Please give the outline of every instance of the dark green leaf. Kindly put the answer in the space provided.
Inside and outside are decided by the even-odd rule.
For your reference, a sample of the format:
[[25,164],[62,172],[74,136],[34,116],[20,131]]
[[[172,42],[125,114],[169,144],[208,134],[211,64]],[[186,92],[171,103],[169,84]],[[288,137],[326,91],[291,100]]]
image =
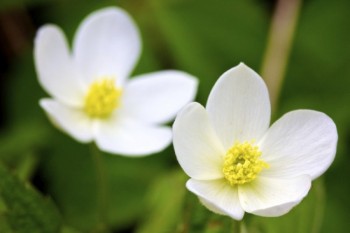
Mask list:
[[9,228],[18,233],[52,233],[59,232],[61,223],[61,218],[57,210],[50,199],[45,198],[28,185],[26,185],[12,175],[10,173],[4,166],[0,165],[0,195],[6,206],[6,210],[4,213],[6,220],[7,218]]

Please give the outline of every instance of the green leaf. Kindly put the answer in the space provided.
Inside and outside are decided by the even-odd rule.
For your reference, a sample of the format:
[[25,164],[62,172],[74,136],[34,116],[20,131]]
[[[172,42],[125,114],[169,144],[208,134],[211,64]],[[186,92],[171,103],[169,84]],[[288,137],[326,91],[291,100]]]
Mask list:
[[14,160],[13,156],[17,154],[22,154],[29,150],[39,147],[47,143],[48,131],[47,127],[42,125],[39,121],[33,121],[29,124],[23,122],[18,124],[6,131],[0,134],[0,158],[10,161],[10,160]]
[[[86,144],[82,145],[65,135],[56,130],[55,137],[47,151],[49,156],[43,157],[42,166],[42,174],[48,182],[48,192],[52,195],[59,205],[66,223],[73,227],[84,232],[88,231],[96,227],[99,223],[97,199],[97,188],[96,169],[94,165],[92,156]],[[103,164],[106,170],[108,186],[108,206],[106,223],[113,229],[119,229],[128,227],[132,225],[139,219],[145,215],[144,211],[145,205],[144,198],[150,185],[169,168],[170,155],[174,153],[169,149],[160,154],[142,158],[132,158],[101,153]]]
[[69,226],[63,226],[61,232],[59,233],[81,233],[81,232]]
[[172,232],[176,232],[181,227],[178,222],[181,222],[183,218],[182,212],[184,199],[186,190],[184,185],[186,178],[182,171],[177,171],[177,170],[161,177],[154,185],[150,190],[148,197],[148,202],[149,204],[147,214],[144,218],[144,222],[138,227],[137,233],[153,233]]
[[5,215],[0,214],[0,232],[3,233],[15,233],[11,228],[8,223],[7,218]]
[[37,151],[46,144],[49,137],[47,127],[43,127],[40,123],[33,120],[31,124],[25,123],[20,123],[11,128],[0,135],[0,160],[9,167],[16,172],[20,179],[24,180],[28,180],[34,171],[38,162]]
[[150,15],[154,15],[153,25],[157,25],[156,29],[163,42],[164,47],[162,51],[166,51],[170,60],[175,68],[184,70],[196,76],[200,79],[200,87],[198,91],[199,101],[204,104],[213,85],[220,75],[230,68],[237,65],[240,62],[244,62],[255,69],[259,66],[264,49],[264,40],[265,42],[268,26],[268,20],[267,13],[255,1],[249,0],[222,0],[218,1],[204,0],[200,1],[192,0],[171,0],[167,1],[159,0],[151,0],[152,9]]
[[3,213],[10,229],[17,233],[50,233],[59,232],[61,223],[61,218],[56,208],[50,199],[45,198],[28,185],[26,185],[12,175],[10,173],[3,165],[0,165],[0,195],[7,208]]

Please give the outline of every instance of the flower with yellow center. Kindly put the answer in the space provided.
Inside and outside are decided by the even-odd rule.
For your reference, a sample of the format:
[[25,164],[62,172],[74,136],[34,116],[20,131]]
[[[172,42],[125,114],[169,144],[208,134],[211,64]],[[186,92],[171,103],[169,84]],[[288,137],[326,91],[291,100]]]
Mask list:
[[301,201],[307,194],[311,186],[311,181],[320,176],[330,165],[334,159],[337,141],[337,131],[334,122],[326,115],[320,112],[309,110],[298,110],[287,113],[283,116],[270,127],[270,104],[267,88],[260,76],[248,67],[242,63],[223,74],[218,80],[211,91],[207,102],[206,109],[197,103],[191,103],[184,107],[175,120],[173,127],[173,143],[177,158],[183,169],[191,178],[186,185],[189,190],[197,195],[204,206],[216,213],[226,215],[238,220],[242,219],[245,212],[263,216],[279,216],[285,214]]
[[74,38],[72,52],[69,51],[68,45],[61,29],[54,25],[46,25],[40,28],[35,39],[34,58],[39,81],[42,86],[52,97],[40,100],[40,105],[58,127],[77,140],[85,143],[94,141],[100,149],[107,152],[133,156],[146,155],[160,151],[170,144],[172,136],[171,129],[163,124],[173,119],[178,111],[187,103],[194,99],[197,87],[197,80],[192,76],[184,72],[173,70],[168,70],[141,75],[129,80],[129,76],[140,55],[141,46],[139,32],[131,18],[123,9],[112,7],[93,12],[81,23]]

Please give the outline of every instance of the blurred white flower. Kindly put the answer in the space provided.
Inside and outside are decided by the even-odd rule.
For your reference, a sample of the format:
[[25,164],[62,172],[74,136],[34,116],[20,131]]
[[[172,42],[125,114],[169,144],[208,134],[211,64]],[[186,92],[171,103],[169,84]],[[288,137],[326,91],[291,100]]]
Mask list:
[[107,152],[135,156],[144,155],[160,151],[170,144],[172,136],[170,127],[160,125],[174,118],[178,110],[186,104],[194,99],[197,88],[197,80],[189,74],[178,71],[170,70],[140,75],[130,80],[128,78],[140,55],[140,38],[137,28],[128,14],[121,9],[112,7],[97,11],[88,16],[79,27],[74,39],[72,52],[70,52],[63,32],[56,25],[46,25],[40,28],[36,36],[34,56],[36,68],[40,84],[53,97],[40,100],[40,104],[45,110],[51,119],[57,126],[77,140],[84,143],[95,141],[99,148]]
[[298,110],[287,113],[269,128],[270,118],[270,103],[267,89],[261,77],[243,63],[225,72],[215,84],[209,96],[206,109],[197,103],[188,104],[178,115],[173,126],[174,137],[173,142],[178,161],[184,170],[191,178],[186,185],[189,190],[199,196],[201,203],[214,212],[232,217],[238,220],[242,219],[245,212],[263,216],[279,216],[285,214],[301,201],[307,194],[311,185],[311,181],[321,175],[330,165],[335,158],[337,139],[337,131],[334,122],[326,115],[320,112],[309,110]]

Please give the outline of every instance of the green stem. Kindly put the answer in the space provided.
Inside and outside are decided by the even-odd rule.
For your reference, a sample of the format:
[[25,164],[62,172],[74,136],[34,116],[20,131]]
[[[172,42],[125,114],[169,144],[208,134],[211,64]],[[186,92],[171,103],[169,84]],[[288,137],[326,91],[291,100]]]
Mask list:
[[324,215],[326,198],[326,194],[324,185],[323,180],[322,181],[321,179],[315,182],[314,181],[313,188],[314,188],[316,192],[316,196],[317,202],[315,214],[313,223],[311,233],[317,233],[321,232],[322,227],[322,223]]
[[278,103],[278,99],[283,80],[288,62],[289,56],[298,19],[302,0],[278,0],[272,20],[266,49],[262,65],[261,74],[265,81],[269,89],[272,111],[275,111]]
[[96,170],[97,190],[97,200],[98,210],[99,224],[97,227],[96,232],[105,232],[107,228],[106,224],[107,216],[107,202],[108,198],[107,185],[107,178],[106,171],[103,160],[103,155],[100,151],[95,144],[92,143],[90,148],[93,159],[94,165]]
[[241,228],[242,222],[240,221],[233,220],[233,231],[231,232],[236,233],[241,233],[242,228],[241,230]]

